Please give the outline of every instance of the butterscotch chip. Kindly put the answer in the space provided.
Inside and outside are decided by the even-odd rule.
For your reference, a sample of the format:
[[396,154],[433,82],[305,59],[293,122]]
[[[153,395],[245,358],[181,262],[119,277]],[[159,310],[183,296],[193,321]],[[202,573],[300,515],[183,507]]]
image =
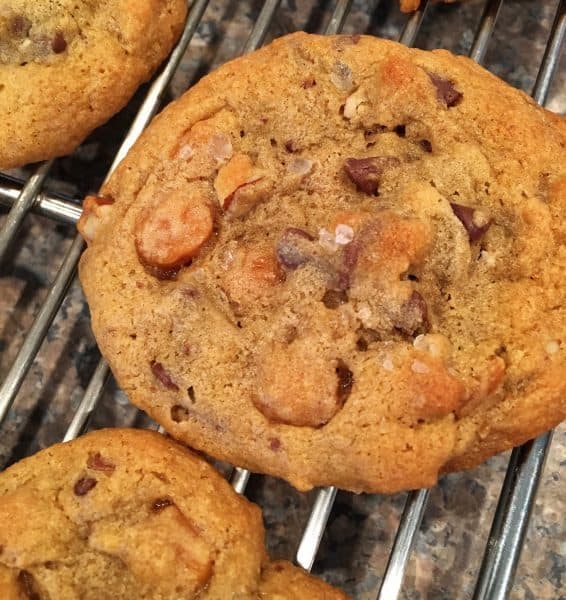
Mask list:
[[181,31],[186,14],[187,4],[185,0],[64,0],[56,2],[45,0],[3,0],[0,9],[0,119],[0,170],[67,154],[73,151],[91,131],[105,122],[128,102],[140,84],[147,80],[168,54]]
[[[440,472],[474,466],[489,456],[519,444],[560,422],[566,416],[566,219],[566,129],[563,118],[546,111],[469,60],[443,51],[428,52],[369,37],[323,37],[297,33],[219,68],[165,110],[146,131],[101,193],[116,200],[100,223],[81,262],[80,275],[90,305],[95,335],[118,380],[134,403],[145,410],[172,435],[209,454],[240,466],[280,476],[302,489],[325,485],[371,492],[392,492],[434,485]],[[214,232],[188,262],[179,265],[174,280],[159,280],[138,251],[135,224],[165,189],[178,189],[185,198],[204,188],[216,210]],[[150,370],[151,360],[163,366],[170,379]],[[166,244],[156,235],[154,251],[166,251]]]
[[[72,442],[53,446],[17,463],[0,474],[0,599],[37,600],[52,599],[85,600],[145,598],[149,600],[210,599],[307,598],[315,600],[347,600],[345,595],[286,562],[269,560],[264,545],[264,531],[259,508],[235,493],[225,480],[205,461],[178,444],[154,432],[122,429],[95,431]],[[104,468],[97,480],[84,475],[87,463],[90,469]]]

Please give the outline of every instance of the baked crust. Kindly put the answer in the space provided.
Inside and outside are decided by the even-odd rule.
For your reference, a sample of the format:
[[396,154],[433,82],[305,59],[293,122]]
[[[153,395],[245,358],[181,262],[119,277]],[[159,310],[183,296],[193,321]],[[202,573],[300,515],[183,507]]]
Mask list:
[[186,14],[187,4],[185,0],[59,0],[55,2],[40,0],[6,0],[0,9],[0,99],[0,168],[5,169],[67,154],[73,151],[90,132],[105,122],[128,102],[140,84],[147,80],[167,55],[180,34]]
[[3,599],[46,598],[91,600],[105,598],[120,600],[139,598],[162,600],[184,598],[219,599],[299,598],[302,589],[310,599],[346,600],[345,595],[284,561],[270,562],[264,549],[264,531],[259,508],[235,493],[225,480],[206,462],[178,444],[155,432],[123,429],[108,429],[94,432],[69,443],[55,445],[15,464],[0,475],[0,595]]
[[80,226],[90,244],[81,261],[80,276],[90,306],[94,334],[118,381],[133,403],[145,410],[174,436],[194,447],[239,466],[285,478],[301,490],[328,484],[356,491],[389,492],[434,485],[440,472],[472,467],[489,456],[522,443],[559,423],[566,415],[564,274],[566,262],[564,119],[545,110],[468,59],[442,51],[425,52],[366,36],[323,37],[297,33],[221,67],[168,107],[151,124],[102,192],[110,200],[90,199]]

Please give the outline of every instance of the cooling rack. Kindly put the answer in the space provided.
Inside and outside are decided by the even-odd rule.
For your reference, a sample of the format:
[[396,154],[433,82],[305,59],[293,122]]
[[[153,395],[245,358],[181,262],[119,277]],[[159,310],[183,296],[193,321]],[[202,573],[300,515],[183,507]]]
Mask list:
[[[50,398],[41,397],[36,406],[26,406],[19,389],[36,374],[39,387],[64,379],[64,374],[43,369],[41,348],[46,339],[67,349],[73,345],[73,332],[67,332],[67,340],[59,339],[56,315],[70,310],[80,294],[74,281],[77,263],[85,246],[80,236],[73,237],[58,265],[62,246],[40,248],[40,257],[30,255],[14,256],[24,232],[32,236],[55,223],[60,231],[71,234],[81,212],[80,205],[65,183],[65,162],[60,160],[41,163],[23,179],[20,172],[0,175],[0,203],[9,209],[0,232],[0,263],[4,269],[13,263],[20,269],[36,259],[45,264],[50,282],[36,282],[36,286],[48,288],[41,298],[31,298],[27,291],[14,292],[14,320],[4,319],[4,334],[12,332],[17,348],[0,346],[5,352],[0,390],[0,423],[8,434],[0,438],[7,448],[5,464],[27,454],[30,447],[43,445],[40,428],[60,416]],[[341,32],[351,19],[350,31],[364,32],[356,28],[360,13],[369,16],[369,30],[409,45],[419,44],[424,31],[431,36],[435,23],[427,22],[428,4],[425,0],[417,12],[403,17],[388,0],[378,3],[341,0],[311,4],[305,24],[294,23],[285,10],[300,13],[300,2],[273,0],[251,4],[246,16],[251,29],[220,44],[219,34],[229,35],[238,3],[194,0],[181,38],[159,75],[130,108],[134,113],[128,129],[111,162],[108,177],[173,90],[178,94],[188,83],[182,72],[192,54],[201,58],[215,48],[224,47],[209,61],[200,60],[192,70],[193,81],[211,67],[233,55],[254,51],[266,40],[298,27],[329,34]],[[509,596],[553,433],[549,433],[511,452],[480,566],[470,589],[423,587],[418,571],[411,587],[403,583],[422,530],[423,519],[435,490],[418,490],[394,499],[397,506],[405,499],[385,567],[367,581],[345,577],[350,593],[385,600],[406,597],[501,599]],[[298,539],[284,546],[295,543],[294,561],[308,570],[314,568],[332,580],[338,580],[330,564],[317,569],[317,557],[329,519],[357,502],[334,488],[323,488],[306,496],[301,502],[311,505]],[[74,439],[90,426],[103,424],[109,408],[103,406],[105,390],[115,388],[107,364],[102,359],[81,369],[91,375],[72,390],[72,417],[65,415],[64,441]],[[545,105],[557,67],[566,29],[566,0],[559,0],[550,28],[536,33],[546,44],[531,94],[538,103]],[[482,5],[473,37],[462,42],[472,59],[483,64],[490,49],[490,44],[504,0],[488,0]],[[152,426],[128,407],[119,391],[110,397],[118,404],[125,425]],[[250,472],[235,467],[226,473],[237,492],[246,493],[250,479]],[[19,443],[9,430],[22,431],[22,422],[32,422],[31,432],[38,435],[33,444]],[[72,352],[76,362],[93,360],[97,353],[80,343]],[[434,7],[436,20],[460,7]],[[340,542],[340,515],[331,523]],[[299,493],[283,488],[295,500]],[[419,573],[422,581],[435,575]],[[74,172],[70,178],[76,181],[82,177]],[[347,562],[344,552],[336,554]],[[349,539],[349,532],[342,532],[342,537]],[[31,213],[46,217],[38,220]],[[443,491],[450,494],[450,484]]]

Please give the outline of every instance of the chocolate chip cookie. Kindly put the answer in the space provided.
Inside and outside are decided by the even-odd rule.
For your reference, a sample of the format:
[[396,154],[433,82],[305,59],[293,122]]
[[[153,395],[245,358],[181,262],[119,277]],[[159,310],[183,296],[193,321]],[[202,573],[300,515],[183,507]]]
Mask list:
[[70,443],[56,445],[16,464],[0,475],[0,598],[17,600],[78,599],[84,600],[145,598],[150,599],[284,599],[306,598],[332,600],[346,600],[345,595],[284,561],[269,562],[264,546],[264,533],[260,510],[235,492],[211,466],[181,446],[156,433],[138,430],[100,430]]
[[325,483],[357,491],[388,492],[434,485],[439,473],[471,467],[554,426],[566,416],[566,323],[565,122],[467,59],[442,51],[425,52],[370,37],[321,37],[297,33],[224,66],[207,77],[157,117],[100,195],[86,199],[80,227],[89,245],[81,263],[80,276],[90,305],[95,335],[121,386],[135,404],[147,411],[175,437],[237,465],[283,477],[302,490]]
[[66,154],[74,150],[91,131],[106,121],[126,104],[142,82],[146,81],[170,51],[182,28],[186,12],[187,0],[3,0],[0,8],[0,168],[5,169]]

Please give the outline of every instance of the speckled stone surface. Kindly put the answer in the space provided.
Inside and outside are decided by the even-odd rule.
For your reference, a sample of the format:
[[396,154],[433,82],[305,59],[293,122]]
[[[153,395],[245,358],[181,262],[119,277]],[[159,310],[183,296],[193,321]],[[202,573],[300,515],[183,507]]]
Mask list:
[[[473,471],[447,476],[433,489],[404,584],[402,599],[471,599],[507,463],[508,455],[496,457]],[[0,467],[62,439],[99,358],[89,326],[88,310],[75,281],[4,424],[0,440]],[[339,493],[313,571],[361,600],[375,599],[405,500],[405,494],[388,497]],[[73,229],[32,215],[26,219],[17,240],[0,269],[0,378],[8,371],[72,239]],[[566,599],[564,518],[566,498],[564,464],[566,429],[564,425],[556,431],[532,517],[511,598],[534,600]],[[557,2],[545,0],[504,2],[486,57],[486,66],[510,83],[528,91],[532,89]],[[212,0],[170,89],[170,96],[178,95],[210,69],[239,53],[263,3],[254,1]],[[78,197],[97,188],[112,160],[112,156],[143,95],[142,89],[128,108],[95,134],[71,157],[56,161],[50,188]],[[277,479],[252,476],[246,495],[263,506],[269,547],[275,557],[293,558],[316,492],[302,495]],[[468,53],[485,3],[479,0],[459,4],[430,6],[415,45],[425,48],[444,47],[459,53]],[[368,32],[395,40],[406,20],[392,0],[368,1],[355,0],[345,26],[346,33]],[[283,1],[268,34],[268,39],[294,30],[323,31],[334,2]],[[90,427],[116,424],[146,427],[151,425],[146,417],[131,407],[122,393],[110,382]],[[548,107],[558,112],[566,112],[566,68],[561,65],[550,91]]]

